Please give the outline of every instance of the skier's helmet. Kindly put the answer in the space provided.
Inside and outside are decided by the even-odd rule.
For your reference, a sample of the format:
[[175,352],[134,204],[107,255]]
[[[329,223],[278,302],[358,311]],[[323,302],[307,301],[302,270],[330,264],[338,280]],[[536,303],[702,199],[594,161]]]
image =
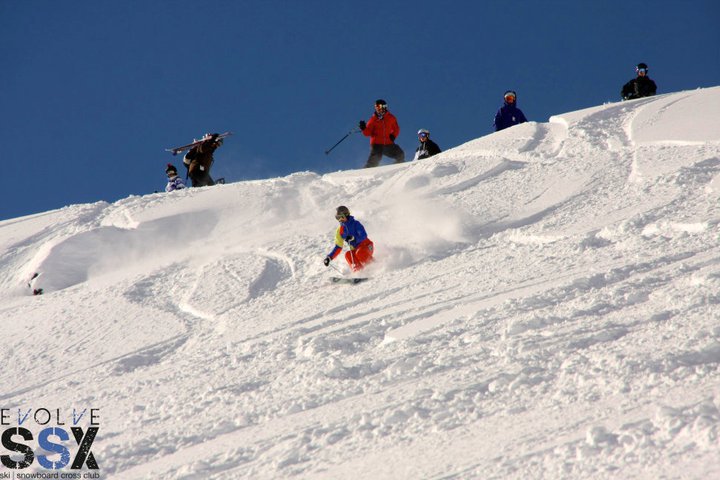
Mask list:
[[512,103],[516,102],[517,95],[515,91],[509,90],[505,92],[503,96],[505,101],[508,103]]
[[643,71],[646,72],[648,71],[648,67],[647,64],[640,62],[642,63],[637,64],[636,69],[637,72]]
[[379,107],[384,110],[387,110],[387,102],[383,99],[377,99],[375,102],[375,106],[378,107]]
[[430,132],[426,129],[419,129],[417,133],[419,137],[428,137],[430,136]]
[[348,208],[345,206],[338,206],[336,210],[336,219],[340,220],[342,218],[346,218],[350,216],[350,212]]
[[169,163],[167,164],[166,173],[168,175],[173,174],[177,174],[177,170],[175,166],[173,164]]

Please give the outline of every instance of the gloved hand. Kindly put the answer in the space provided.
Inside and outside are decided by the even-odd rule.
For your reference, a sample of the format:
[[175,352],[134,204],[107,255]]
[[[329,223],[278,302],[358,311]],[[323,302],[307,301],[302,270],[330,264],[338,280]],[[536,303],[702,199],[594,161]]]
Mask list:
[[395,135],[391,134],[390,133],[389,137],[391,141],[392,142],[394,143],[395,141],[395,137],[396,139]]
[[329,266],[331,260],[332,259],[328,256],[327,255],[323,261],[323,262],[326,267]]
[[365,121],[361,120],[360,122],[359,120],[358,126],[361,130],[365,130],[366,126],[367,126]]
[[349,242],[353,242],[355,240],[354,237],[355,236],[350,235],[349,236],[345,238],[345,241]]

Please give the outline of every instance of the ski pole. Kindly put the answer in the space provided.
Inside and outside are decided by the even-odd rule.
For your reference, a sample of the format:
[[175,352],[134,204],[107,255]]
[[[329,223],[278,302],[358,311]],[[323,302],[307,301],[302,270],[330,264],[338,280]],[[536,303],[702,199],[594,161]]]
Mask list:
[[328,265],[330,266],[335,270],[342,275],[344,275],[342,271],[333,264],[331,263]]
[[359,127],[356,127],[351,130],[344,136],[334,145],[327,150],[325,152],[326,156],[328,154],[348,137],[352,134],[358,132],[359,130],[360,132]]
[[351,250],[351,255],[353,262],[353,271],[358,271],[354,269],[357,268],[357,262],[355,252],[355,250]]

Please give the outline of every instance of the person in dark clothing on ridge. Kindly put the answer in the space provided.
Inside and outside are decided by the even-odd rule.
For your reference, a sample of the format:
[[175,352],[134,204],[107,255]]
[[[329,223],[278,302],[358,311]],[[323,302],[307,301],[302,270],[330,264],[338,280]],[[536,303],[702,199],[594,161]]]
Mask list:
[[430,132],[426,129],[420,129],[418,132],[418,137],[420,143],[416,150],[414,159],[417,160],[428,158],[441,152],[441,150],[437,144],[430,139]]
[[387,111],[387,102],[381,98],[375,101],[375,111],[371,117],[367,122],[361,120],[358,125],[360,129],[365,136],[370,137],[371,151],[368,159],[365,168],[376,167],[384,155],[394,159],[395,163],[403,163],[405,159],[404,151],[395,143],[395,139],[399,136],[400,130],[396,117],[391,113]]
[[215,151],[223,142],[223,138],[218,138],[219,134],[215,133],[211,134],[207,133],[202,139],[202,143],[190,149],[184,157],[183,162],[188,170],[188,175],[192,182],[192,187],[210,186],[216,184],[210,176],[210,169],[214,160],[213,155]]
[[631,80],[624,85],[621,91],[621,96],[623,100],[628,100],[656,95],[657,87],[654,81],[649,78],[648,73],[648,66],[644,63],[639,63],[636,67],[637,78]]
[[494,127],[496,132],[521,123],[528,122],[524,114],[517,106],[517,93],[511,90],[507,90],[504,95],[504,104],[496,113],[494,121]]

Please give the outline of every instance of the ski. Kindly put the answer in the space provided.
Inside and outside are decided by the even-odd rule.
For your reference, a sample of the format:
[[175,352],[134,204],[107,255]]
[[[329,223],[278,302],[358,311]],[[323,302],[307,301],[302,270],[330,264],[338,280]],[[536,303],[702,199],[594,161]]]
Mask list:
[[370,279],[367,277],[357,277],[353,278],[349,277],[330,277],[330,281],[333,283],[352,284],[357,284],[365,281]]
[[[164,149],[169,152],[170,152],[174,155],[184,151],[189,150],[207,140],[207,138],[203,138],[205,139],[196,140],[186,145],[170,148]],[[233,134],[232,132],[225,132],[218,135],[217,138],[220,139],[224,138]]]

